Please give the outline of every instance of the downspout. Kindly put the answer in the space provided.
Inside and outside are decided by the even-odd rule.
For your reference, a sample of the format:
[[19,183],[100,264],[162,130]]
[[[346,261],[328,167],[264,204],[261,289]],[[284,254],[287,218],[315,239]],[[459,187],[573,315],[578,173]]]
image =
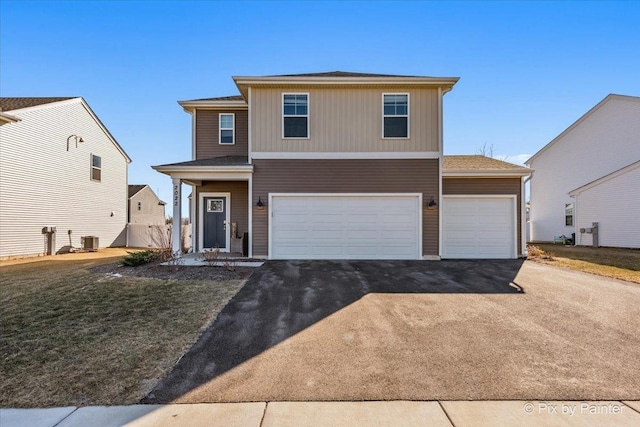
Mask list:
[[442,176],[443,158],[443,97],[444,95],[442,87],[438,87],[438,103],[437,107],[438,119],[438,147],[439,151],[438,180],[438,207],[439,205],[438,214],[438,258],[442,259],[442,219],[443,199],[442,194],[443,180]]
[[[522,255],[525,259],[528,255],[526,233],[527,222],[526,219],[526,196],[525,189],[526,183],[533,177],[531,172],[527,177],[523,176],[521,179],[521,241],[521,247]],[[531,216],[531,210],[530,213]]]

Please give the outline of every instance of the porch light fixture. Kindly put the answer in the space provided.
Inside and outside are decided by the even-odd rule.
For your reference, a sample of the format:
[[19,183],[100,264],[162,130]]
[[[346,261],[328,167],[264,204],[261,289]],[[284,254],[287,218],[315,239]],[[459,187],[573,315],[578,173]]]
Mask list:
[[76,148],[78,147],[78,143],[82,143],[84,142],[83,138],[75,134],[71,135],[67,138],[67,151],[69,151],[69,145],[71,138],[75,138],[75,142]]
[[256,205],[258,210],[264,210],[264,203],[262,202],[260,196],[259,199]]
[[435,197],[431,197],[427,204],[427,209],[432,210],[436,208],[437,207],[437,203],[434,198]]

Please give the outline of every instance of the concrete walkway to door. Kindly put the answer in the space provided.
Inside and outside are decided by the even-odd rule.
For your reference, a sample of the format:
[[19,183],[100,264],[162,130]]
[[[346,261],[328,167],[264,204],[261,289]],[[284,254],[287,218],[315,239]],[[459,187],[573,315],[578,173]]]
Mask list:
[[269,261],[256,270],[243,289],[232,299],[205,334],[145,399],[146,403],[250,402],[255,401],[466,400],[621,400],[638,400],[640,390],[640,287],[633,284],[518,260],[495,261],[371,261],[351,262]]

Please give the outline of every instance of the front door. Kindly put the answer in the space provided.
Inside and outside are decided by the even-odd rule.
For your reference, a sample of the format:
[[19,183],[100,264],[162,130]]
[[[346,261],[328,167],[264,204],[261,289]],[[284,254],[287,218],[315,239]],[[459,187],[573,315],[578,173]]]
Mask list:
[[226,232],[226,219],[227,201],[225,197],[205,197],[203,209],[203,248],[216,248],[227,249]]

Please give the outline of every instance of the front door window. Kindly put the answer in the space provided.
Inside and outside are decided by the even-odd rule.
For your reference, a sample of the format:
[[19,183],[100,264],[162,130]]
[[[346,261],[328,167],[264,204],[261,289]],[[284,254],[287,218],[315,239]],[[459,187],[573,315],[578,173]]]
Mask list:
[[226,204],[227,200],[223,197],[204,198],[203,227],[203,248],[216,248],[227,249],[226,232]]

